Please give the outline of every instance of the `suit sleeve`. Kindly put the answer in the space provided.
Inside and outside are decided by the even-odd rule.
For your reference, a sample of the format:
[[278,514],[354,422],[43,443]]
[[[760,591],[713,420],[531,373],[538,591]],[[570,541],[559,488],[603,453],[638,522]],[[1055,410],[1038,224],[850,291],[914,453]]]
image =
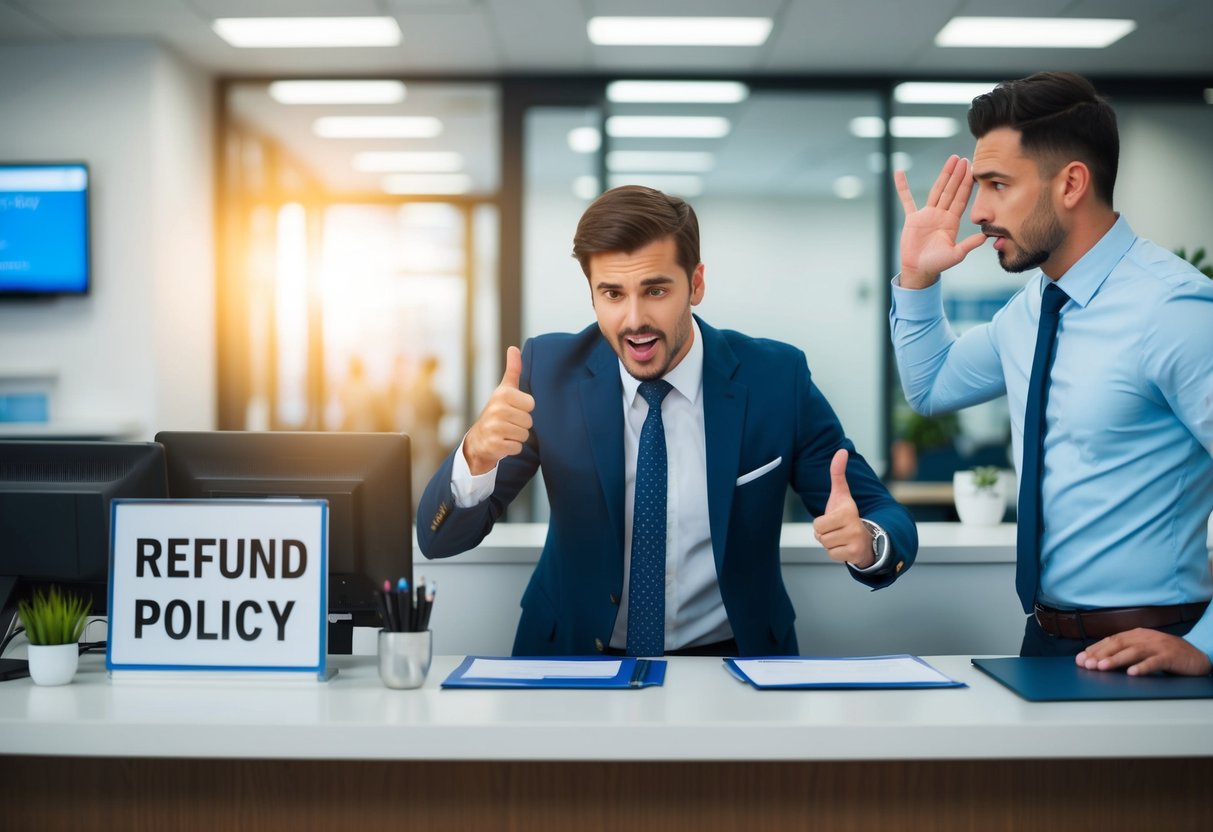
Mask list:
[[[416,518],[418,541],[423,555],[428,558],[450,557],[476,547],[488,534],[509,505],[538,469],[540,463],[538,442],[534,430],[519,454],[502,459],[499,463],[494,491],[488,498],[473,507],[461,508],[456,505],[451,483],[455,454],[460,452],[458,447],[447,457],[427,485],[419,502]],[[523,367],[519,387],[525,392],[532,393],[531,371],[533,360],[532,342],[528,341],[523,347],[522,360]]]
[[791,484],[813,517],[822,514],[829,498],[831,483],[829,471],[830,462],[838,449],[847,449],[849,456],[846,478],[861,516],[881,526],[889,536],[891,555],[886,569],[865,574],[848,569],[854,579],[875,589],[890,585],[914,563],[918,546],[917,530],[908,510],[895,501],[879,478],[845,435],[842,426],[831,406],[812,381],[807,365],[802,361],[797,376],[797,424],[796,451]]

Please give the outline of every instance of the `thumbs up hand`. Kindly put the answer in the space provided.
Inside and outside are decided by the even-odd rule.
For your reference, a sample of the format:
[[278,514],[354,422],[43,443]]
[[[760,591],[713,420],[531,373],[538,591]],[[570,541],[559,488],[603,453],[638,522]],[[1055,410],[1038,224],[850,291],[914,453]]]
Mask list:
[[501,382],[490,397],[478,419],[469,430],[463,442],[463,452],[471,473],[477,475],[489,472],[506,456],[518,454],[527,440],[533,423],[531,414],[535,406],[534,397],[518,389],[522,367],[521,353],[517,347],[511,346],[507,349],[506,366]]
[[866,568],[875,562],[871,535],[860,519],[858,508],[851,494],[846,478],[846,468],[849,455],[845,449],[840,449],[834,456],[830,465],[831,491],[823,513],[813,521],[815,538],[826,548],[830,558],[836,561],[849,563],[858,568]]

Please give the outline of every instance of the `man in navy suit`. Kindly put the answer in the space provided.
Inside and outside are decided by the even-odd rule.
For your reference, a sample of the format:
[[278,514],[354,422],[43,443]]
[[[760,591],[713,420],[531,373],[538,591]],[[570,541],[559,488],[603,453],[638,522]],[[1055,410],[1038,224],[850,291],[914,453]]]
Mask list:
[[[918,547],[915,525],[847,439],[833,410],[812,382],[803,352],[786,344],[712,328],[690,311],[705,296],[697,218],[685,201],[647,188],[628,186],[607,191],[587,209],[578,226],[573,250],[588,280],[597,323],[576,334],[548,334],[508,349],[505,376],[463,441],[435,474],[421,498],[417,516],[420,547],[428,558],[451,556],[478,545],[523,486],[541,469],[551,509],[547,543],[523,598],[514,655],[632,654],[796,655],[795,614],[781,577],[779,544],[785,495],[790,484],[813,515],[816,538],[861,583],[876,589],[890,584],[912,564]],[[651,413],[648,402],[655,387],[661,391]]]

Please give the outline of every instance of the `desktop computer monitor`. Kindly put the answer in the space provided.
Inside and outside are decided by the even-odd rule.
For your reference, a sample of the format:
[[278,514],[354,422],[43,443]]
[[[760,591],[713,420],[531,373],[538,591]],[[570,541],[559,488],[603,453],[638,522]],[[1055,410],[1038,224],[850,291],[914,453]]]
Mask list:
[[[153,443],[0,440],[0,639],[10,632],[18,602],[43,585],[57,584],[69,592],[91,598],[91,613],[102,614],[106,612],[110,533],[110,501],[116,497],[161,498],[168,496],[164,449]],[[8,670],[25,663],[5,661]]]
[[322,498],[328,500],[328,583],[329,653],[348,653],[353,626],[383,626],[374,593],[385,581],[406,577],[412,586],[412,505],[409,437],[399,433],[221,432],[160,432],[154,438],[165,448],[170,498]]

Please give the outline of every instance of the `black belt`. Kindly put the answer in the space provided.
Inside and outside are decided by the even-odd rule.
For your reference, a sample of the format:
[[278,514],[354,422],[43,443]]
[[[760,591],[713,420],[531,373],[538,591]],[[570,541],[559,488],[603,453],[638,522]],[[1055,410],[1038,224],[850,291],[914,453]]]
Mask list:
[[1034,613],[1036,620],[1044,631],[1052,635],[1070,639],[1100,639],[1136,628],[1156,629],[1198,620],[1204,614],[1209,601],[1165,606],[1115,608],[1091,610],[1058,610],[1036,604]]

